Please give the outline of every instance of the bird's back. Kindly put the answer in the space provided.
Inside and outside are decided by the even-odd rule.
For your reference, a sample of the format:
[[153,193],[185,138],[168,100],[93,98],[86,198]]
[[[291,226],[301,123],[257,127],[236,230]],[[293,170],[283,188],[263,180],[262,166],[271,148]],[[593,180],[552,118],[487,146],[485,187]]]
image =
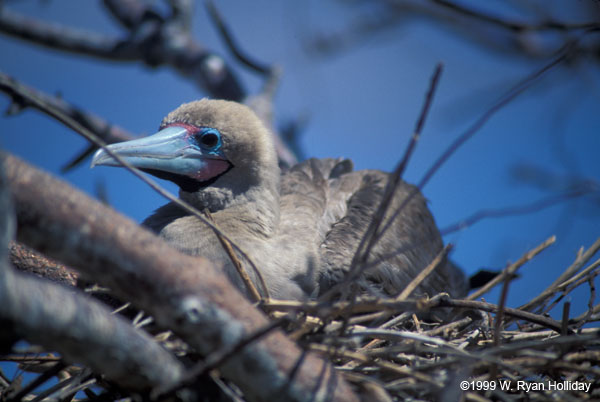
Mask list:
[[[343,159],[310,159],[294,167],[282,176],[281,231],[295,234],[296,238],[306,238],[307,233],[318,248],[320,294],[342,281],[348,272],[359,244],[381,202],[389,174],[375,170],[353,171],[351,161]],[[377,295],[396,296],[433,260],[443,247],[442,239],[424,198],[414,186],[402,181],[399,185],[386,215],[384,223],[412,192],[416,192],[400,212],[382,238],[377,241],[368,258],[365,270],[358,280],[361,289]],[[456,296],[463,296],[466,292],[466,283],[463,272],[449,261],[445,262],[424,280],[414,293],[431,295],[444,291]]]

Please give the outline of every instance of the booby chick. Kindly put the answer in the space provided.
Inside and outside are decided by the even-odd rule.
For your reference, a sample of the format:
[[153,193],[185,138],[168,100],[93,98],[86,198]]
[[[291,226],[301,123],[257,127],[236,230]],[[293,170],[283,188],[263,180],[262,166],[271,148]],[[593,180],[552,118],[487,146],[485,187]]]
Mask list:
[[[260,271],[272,298],[303,300],[322,294],[344,278],[349,269],[354,254],[381,200],[388,177],[387,173],[374,170],[353,171],[351,161],[342,159],[310,159],[281,174],[271,134],[249,108],[235,102],[204,99],[182,105],[164,119],[158,133],[148,137],[110,145],[110,149],[134,166],[153,175],[176,183],[180,189],[179,197],[201,211],[208,210],[217,226],[252,259]],[[383,237],[372,250],[369,261],[382,261],[364,271],[357,282],[363,291],[379,295],[396,296],[424,268],[434,259],[443,246],[442,240],[425,200],[419,192],[406,206]],[[175,248],[189,255],[205,257],[221,265],[232,282],[242,291],[246,291],[242,280],[212,229],[174,204],[169,202],[145,220],[143,224],[157,233]],[[466,282],[463,273],[449,261],[445,261],[416,290],[415,295],[434,294],[444,291],[458,298],[466,293]],[[395,195],[389,211],[394,211],[415,187],[402,181]],[[100,150],[93,157],[92,165],[121,166],[104,151]],[[256,275],[246,263],[246,270],[260,291]]]

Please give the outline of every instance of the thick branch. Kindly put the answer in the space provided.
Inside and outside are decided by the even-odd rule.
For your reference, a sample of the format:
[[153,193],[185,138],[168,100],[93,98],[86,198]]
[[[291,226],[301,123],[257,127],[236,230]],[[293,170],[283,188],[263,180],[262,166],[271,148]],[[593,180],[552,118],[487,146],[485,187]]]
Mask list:
[[149,390],[157,386],[171,386],[181,380],[184,370],[183,365],[173,356],[143,331],[136,328],[120,316],[111,314],[110,310],[99,302],[60,285],[28,275],[17,273],[6,265],[0,274],[0,317],[12,324],[17,332],[31,342],[42,345],[49,350],[56,350],[67,360],[74,363],[82,363],[127,389]]
[[[257,311],[228,281],[224,275],[205,260],[180,254],[154,235],[96,201],[73,189],[68,185],[37,170],[11,156],[4,156],[4,163],[17,208],[18,240],[77,269],[91,279],[112,289],[118,297],[128,300],[153,315],[159,325],[170,329],[199,351],[206,354],[222,348],[232,347],[268,324],[266,317]],[[238,385],[249,400],[260,401],[284,400],[297,401],[330,399],[347,401],[358,400],[348,386],[325,361],[311,354],[303,352],[279,331],[274,331],[247,346],[220,367],[223,375]]]
[[37,276],[46,278],[54,282],[69,286],[75,286],[77,281],[77,274],[73,271],[61,264],[48,258],[21,244],[12,242],[9,247],[10,257],[10,262],[18,271],[31,273]]

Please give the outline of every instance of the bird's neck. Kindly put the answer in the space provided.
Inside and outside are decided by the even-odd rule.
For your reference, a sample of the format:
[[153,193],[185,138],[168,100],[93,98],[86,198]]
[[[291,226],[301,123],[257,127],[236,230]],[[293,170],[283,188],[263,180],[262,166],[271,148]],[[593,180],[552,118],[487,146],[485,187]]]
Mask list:
[[276,233],[279,223],[280,212],[279,199],[279,171],[278,169],[253,182],[227,183],[217,183],[193,193],[180,191],[180,198],[189,203],[201,211],[208,209],[219,228],[234,237],[247,235],[255,237],[271,237]]

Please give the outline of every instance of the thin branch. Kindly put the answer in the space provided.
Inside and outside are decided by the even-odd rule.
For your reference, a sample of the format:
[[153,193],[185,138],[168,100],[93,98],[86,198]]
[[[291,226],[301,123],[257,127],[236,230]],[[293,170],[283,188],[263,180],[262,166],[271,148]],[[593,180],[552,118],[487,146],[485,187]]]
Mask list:
[[92,113],[80,109],[58,97],[48,95],[42,92],[21,83],[0,71],[0,90],[10,96],[13,102],[19,105],[19,111],[24,107],[31,107],[53,118],[55,117],[50,111],[55,110],[75,121],[82,126],[91,131],[107,143],[112,143],[130,140],[134,137],[131,133],[118,126],[112,125],[100,117]]
[[214,3],[212,0],[205,0],[205,5],[211,19],[217,28],[228,48],[233,54],[238,61],[250,69],[261,74],[268,76],[271,72],[271,67],[252,59],[246,54],[244,53],[236,42],[230,30],[225,23],[225,22]]
[[244,348],[275,330],[279,328],[285,323],[289,321],[289,317],[285,316],[277,320],[271,322],[262,329],[258,330],[236,344],[224,349],[216,351],[205,358],[202,362],[197,364],[189,370],[183,380],[175,386],[168,388],[158,389],[154,392],[153,399],[160,400],[167,399],[173,396],[178,390],[194,384],[198,378],[212,370],[221,366]]
[[118,61],[133,61],[141,57],[138,49],[119,39],[113,38],[87,31],[72,28],[57,24],[47,23],[37,19],[26,17],[2,7],[0,14],[0,32],[24,40],[49,48],[67,52],[102,58],[107,58]]
[[460,15],[465,16],[478,21],[498,26],[515,32],[557,30],[558,31],[570,31],[596,29],[600,29],[600,24],[594,22],[590,23],[566,23],[549,20],[536,23],[522,22],[512,21],[494,16],[480,11],[475,10],[451,1],[445,0],[429,0],[442,7],[452,11]]
[[401,178],[419,139],[437,87],[443,68],[443,64],[438,64],[435,69],[420,113],[416,123],[414,132],[401,159],[396,167],[389,177],[380,204],[371,220],[368,227],[359,244],[351,262],[350,268],[342,281],[337,284],[320,296],[320,300],[328,300],[334,295],[358,277],[362,271],[367,260],[370,252],[375,243],[380,236],[376,236],[377,231],[392,201],[398,187],[401,182]]
[[527,310],[531,310],[538,306],[554,294],[557,287],[577,273],[581,267],[595,255],[600,249],[600,237],[588,249],[584,254],[576,259],[574,263],[549,286],[540,294],[520,307],[518,309]]
[[470,300],[474,300],[486,293],[495,286],[505,280],[505,278],[513,276],[518,269],[527,262],[534,258],[538,254],[556,242],[556,237],[552,236],[533,249],[524,254],[520,259],[506,268],[498,275],[479,289],[471,294],[465,299]]
[[493,116],[536,82],[541,77],[547,72],[557,65],[567,60],[571,52],[573,44],[571,42],[559,51],[557,56],[538,70],[528,76],[519,82],[504,94],[486,111],[437,158],[421,179],[414,190],[410,193],[387,221],[387,222],[376,236],[381,237],[390,228],[392,223],[415,195],[424,188],[424,187],[434,175],[454,153],[478,132],[487,122]]
[[396,300],[401,301],[407,299],[421,283],[424,280],[436,269],[443,263],[446,262],[446,258],[448,254],[452,248],[452,244],[447,244],[436,256],[427,267],[424,268],[403,290],[396,298]]
[[[470,300],[452,299],[446,294],[442,293],[431,299],[398,301],[393,299],[359,300],[353,303],[345,301],[327,304],[318,302],[300,302],[273,300],[264,303],[264,307],[270,310],[287,311],[301,311],[321,317],[331,317],[335,314],[362,313],[385,310],[394,311],[407,311],[422,312],[432,309],[449,307],[467,309],[472,309],[495,313],[499,310],[498,306],[490,303]],[[528,321],[554,330],[560,333],[561,329],[561,323],[551,318],[517,309],[505,307],[504,314],[521,320]]]
[[592,188],[577,190],[540,199],[525,205],[512,206],[494,209],[483,209],[462,220],[459,222],[446,227],[439,231],[444,236],[467,228],[482,220],[492,218],[500,218],[509,216],[524,215],[538,212],[542,210],[587,194],[598,191]]

